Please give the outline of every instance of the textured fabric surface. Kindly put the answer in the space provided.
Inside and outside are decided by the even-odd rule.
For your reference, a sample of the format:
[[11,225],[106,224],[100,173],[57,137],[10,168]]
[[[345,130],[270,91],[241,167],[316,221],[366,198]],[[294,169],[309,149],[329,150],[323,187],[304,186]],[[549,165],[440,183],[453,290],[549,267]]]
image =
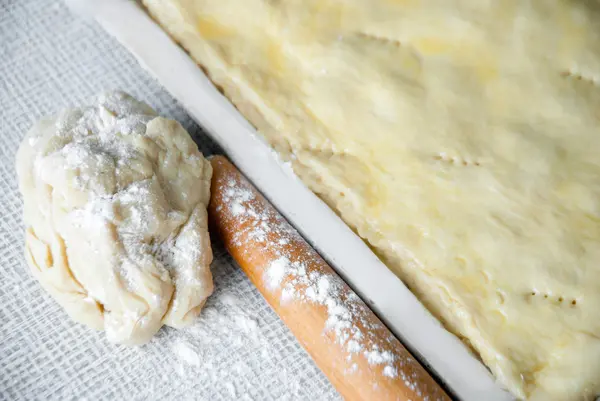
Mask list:
[[122,399],[145,400],[281,400],[290,399],[332,400],[340,397],[244,275],[231,260],[217,242],[213,245],[215,260],[212,266],[216,289],[200,319],[193,327],[180,331],[164,328],[150,344],[135,349],[108,344],[102,334],[70,321],[67,316],[33,279],[23,259],[23,228],[21,220],[21,205],[14,168],[14,157],[20,140],[35,120],[67,106],[82,104],[101,91],[119,88],[148,103],[161,114],[179,120],[192,134],[205,154],[218,152],[218,147],[208,139],[174,99],[140,68],[132,57],[93,22],[82,20],[70,14],[63,4],[54,0],[0,0],[0,356],[0,400],[109,400]]

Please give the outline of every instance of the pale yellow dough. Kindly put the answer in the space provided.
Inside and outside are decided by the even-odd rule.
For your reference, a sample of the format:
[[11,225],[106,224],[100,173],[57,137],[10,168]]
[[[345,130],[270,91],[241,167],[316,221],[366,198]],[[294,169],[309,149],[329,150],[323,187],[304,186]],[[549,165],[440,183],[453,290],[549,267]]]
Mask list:
[[126,344],[147,343],[163,324],[179,328],[193,323],[214,288],[210,268],[212,259],[206,209],[210,195],[211,165],[203,156],[190,136],[178,122],[160,117],[148,106],[121,92],[111,92],[98,97],[93,105],[65,110],[34,125],[23,140],[16,157],[16,166],[24,204],[25,256],[32,273],[45,289],[74,320],[105,331],[109,341]]
[[376,249],[385,261],[445,324],[474,347],[499,380],[518,397],[539,400],[588,400],[600,392],[600,87],[600,5],[591,1],[307,0],[169,0],[144,0],[151,14],[183,45],[283,156],[293,161],[294,170]]

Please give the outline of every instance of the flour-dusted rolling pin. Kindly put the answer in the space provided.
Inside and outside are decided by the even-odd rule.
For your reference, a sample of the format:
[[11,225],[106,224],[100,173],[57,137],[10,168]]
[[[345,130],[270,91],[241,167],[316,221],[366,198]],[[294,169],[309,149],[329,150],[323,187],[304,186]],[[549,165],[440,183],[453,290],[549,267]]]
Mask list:
[[211,223],[232,256],[343,397],[348,400],[450,400],[446,394],[432,378],[362,301],[299,234],[241,174],[225,157],[217,156],[212,159],[213,173],[209,214]]

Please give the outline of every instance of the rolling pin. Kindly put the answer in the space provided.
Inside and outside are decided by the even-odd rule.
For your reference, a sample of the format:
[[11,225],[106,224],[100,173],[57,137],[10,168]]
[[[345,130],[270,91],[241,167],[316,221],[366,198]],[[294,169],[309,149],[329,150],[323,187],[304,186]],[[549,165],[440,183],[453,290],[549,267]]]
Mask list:
[[346,400],[450,400],[448,396],[426,371],[367,306],[299,234],[225,157],[216,156],[211,159],[213,170],[209,216],[212,227],[220,237],[228,251],[333,385]]

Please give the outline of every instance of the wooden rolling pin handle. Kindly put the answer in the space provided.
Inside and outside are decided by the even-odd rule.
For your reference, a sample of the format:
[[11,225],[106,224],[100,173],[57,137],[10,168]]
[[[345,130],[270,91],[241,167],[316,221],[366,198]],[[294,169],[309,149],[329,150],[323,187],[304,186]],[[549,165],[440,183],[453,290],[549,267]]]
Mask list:
[[217,156],[211,159],[213,171],[209,216],[214,230],[218,233],[228,251],[339,392],[346,400],[449,400],[448,396],[375,315],[318,254],[282,217],[273,207],[241,174],[225,157]]

